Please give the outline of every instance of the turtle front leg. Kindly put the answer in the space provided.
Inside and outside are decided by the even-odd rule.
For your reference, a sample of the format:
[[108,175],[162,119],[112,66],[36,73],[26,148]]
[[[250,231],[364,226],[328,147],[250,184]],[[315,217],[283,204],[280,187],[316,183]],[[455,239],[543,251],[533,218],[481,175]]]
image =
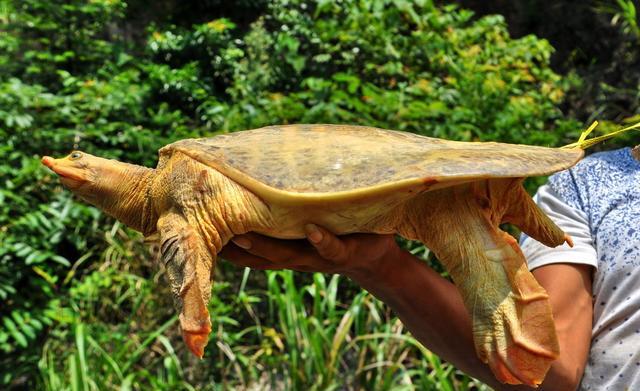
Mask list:
[[535,386],[541,383],[553,361],[558,357],[559,349],[548,295],[529,271],[515,239],[498,228],[505,215],[512,221],[523,224],[537,237],[544,239],[545,243],[555,245],[562,243],[564,234],[530,202],[522,199],[527,194],[521,189],[520,180],[499,179],[475,182],[426,193],[408,205],[406,216],[408,223],[402,231],[411,237],[420,239],[435,253],[450,273],[472,318],[473,335],[476,351],[480,359],[489,365],[497,379],[504,383]]
[[211,331],[211,321],[207,307],[211,294],[211,276],[216,257],[215,253],[210,252],[199,232],[191,226],[183,216],[174,212],[168,212],[161,216],[158,222],[158,230],[160,234],[160,245],[161,259],[166,268],[176,306],[180,313],[179,320],[185,342],[192,353],[201,359],[204,354],[204,349],[208,342],[208,337]]

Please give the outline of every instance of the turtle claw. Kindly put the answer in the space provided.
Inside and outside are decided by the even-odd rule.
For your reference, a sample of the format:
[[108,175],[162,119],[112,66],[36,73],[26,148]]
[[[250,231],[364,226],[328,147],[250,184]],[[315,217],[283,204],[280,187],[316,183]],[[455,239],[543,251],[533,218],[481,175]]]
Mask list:
[[[182,310],[179,317],[184,341],[191,352],[200,359],[204,356],[204,349],[208,342],[208,337],[211,331],[211,326],[210,315],[206,306],[208,299],[204,299],[199,286],[194,280],[187,280],[180,292],[179,298],[182,302]],[[206,288],[210,289],[210,283]]]
[[565,244],[566,242],[568,246],[572,248],[574,247],[574,244],[572,238],[567,234],[565,234],[564,238]]
[[200,332],[189,331],[183,329],[182,333],[184,341],[188,348],[194,355],[200,359],[202,359],[204,355],[204,349],[208,343],[208,337],[212,328],[204,326]]
[[541,383],[542,379],[530,375],[532,374],[526,374],[514,367],[514,366],[506,357],[495,351],[489,356],[489,364],[497,380],[504,384],[517,385],[522,384],[533,387],[537,387]]

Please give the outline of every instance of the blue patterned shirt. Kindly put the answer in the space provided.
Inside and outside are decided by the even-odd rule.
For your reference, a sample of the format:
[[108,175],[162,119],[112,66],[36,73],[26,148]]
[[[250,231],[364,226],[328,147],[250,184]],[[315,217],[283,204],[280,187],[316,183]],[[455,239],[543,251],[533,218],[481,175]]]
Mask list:
[[580,263],[594,266],[592,291],[594,308],[591,345],[588,359],[580,390],[640,390],[640,162],[632,156],[630,148],[594,154],[588,157],[571,169],[556,174],[550,177],[548,184],[539,189],[536,200],[542,209],[564,230],[573,237],[575,245],[573,249],[565,245],[554,249],[548,248],[523,234],[521,240],[522,248],[531,269],[551,263]]

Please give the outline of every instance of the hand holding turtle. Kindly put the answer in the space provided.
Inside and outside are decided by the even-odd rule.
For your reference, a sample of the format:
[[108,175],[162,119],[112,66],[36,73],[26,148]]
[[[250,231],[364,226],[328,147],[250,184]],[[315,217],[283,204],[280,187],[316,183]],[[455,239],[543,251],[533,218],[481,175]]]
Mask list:
[[289,269],[298,271],[313,272],[336,273],[361,280],[373,275],[384,273],[388,265],[398,258],[398,254],[401,250],[396,243],[393,235],[359,234],[354,234],[338,237],[323,228],[309,223],[305,228],[307,240],[280,240],[253,233],[237,236],[222,250],[221,255],[235,264],[262,270],[274,270]]

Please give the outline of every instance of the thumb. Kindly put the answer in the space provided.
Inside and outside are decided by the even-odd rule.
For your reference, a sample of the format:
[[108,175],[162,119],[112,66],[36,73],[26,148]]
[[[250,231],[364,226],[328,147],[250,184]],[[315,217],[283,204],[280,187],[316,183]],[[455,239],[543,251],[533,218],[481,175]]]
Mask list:
[[307,224],[304,228],[305,233],[308,240],[315,248],[322,257],[329,260],[340,261],[347,257],[347,248],[344,242],[337,237],[325,229],[313,224]]

